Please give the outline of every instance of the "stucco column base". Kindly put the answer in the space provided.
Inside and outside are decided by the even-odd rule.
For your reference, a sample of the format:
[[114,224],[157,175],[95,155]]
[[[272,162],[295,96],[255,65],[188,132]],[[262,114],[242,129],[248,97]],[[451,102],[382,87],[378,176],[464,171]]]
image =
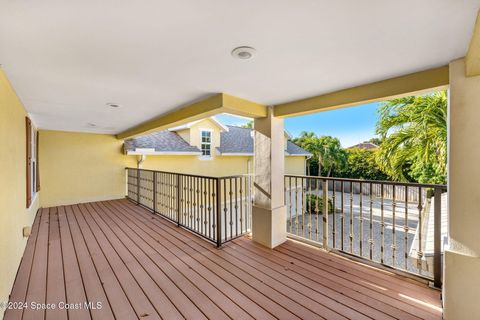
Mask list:
[[274,248],[287,240],[286,235],[286,207],[283,206],[272,209],[268,209],[253,205],[252,214],[252,236],[254,241],[269,248]]
[[444,319],[449,320],[459,320],[480,319],[480,305],[479,301],[480,287],[480,257],[474,257],[445,249],[444,258],[445,269],[449,271],[445,273],[443,289],[447,294],[448,299],[444,299]]

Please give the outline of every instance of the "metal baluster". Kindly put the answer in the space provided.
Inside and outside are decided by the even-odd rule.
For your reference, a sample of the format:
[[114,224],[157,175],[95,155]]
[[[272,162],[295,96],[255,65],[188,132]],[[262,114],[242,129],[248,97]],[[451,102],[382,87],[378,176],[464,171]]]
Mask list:
[[423,229],[422,222],[422,212],[423,208],[422,203],[422,189],[420,186],[419,188],[418,209],[418,227],[417,225],[418,231],[418,240],[417,261],[417,268],[419,273],[420,273],[423,256],[422,247],[422,233]]
[[369,214],[369,256],[370,260],[373,260],[373,234],[373,188],[373,184],[371,183],[370,182],[369,189],[370,211]]
[[382,182],[381,187],[381,262],[383,265],[384,261],[384,244],[385,246],[384,237],[385,230],[384,213],[384,185]]
[[138,168],[137,171],[137,205],[140,204],[140,172]]
[[178,174],[177,175],[177,188],[176,192],[177,208],[177,216],[176,218],[177,222],[177,226],[180,226],[181,222],[181,216],[182,208],[181,195],[182,191],[181,186],[182,176]]
[[302,177],[301,180],[302,187],[301,185],[302,204],[301,212],[302,214],[301,216],[302,220],[301,227],[302,237],[304,237],[306,236],[305,231],[306,233],[305,226],[305,217],[307,213],[306,212],[307,208],[306,207],[306,182],[305,178]]
[[208,236],[208,232],[207,228],[208,224],[207,219],[208,221],[207,214],[208,210],[207,209],[207,185],[208,179],[206,178],[202,178],[203,182],[203,211],[202,215],[203,223],[202,229],[205,236]]
[[221,201],[220,191],[221,192],[220,180],[218,177],[216,180],[216,211],[216,237],[217,247],[220,247],[222,243],[222,235],[221,228],[222,230],[221,224],[222,226]]
[[312,239],[312,218],[313,214],[312,209],[312,190],[311,188],[312,180],[308,178],[306,178],[306,182],[308,185],[309,190],[309,194],[307,196],[307,203],[308,207],[309,219],[308,229],[309,239]]
[[293,215],[292,208],[293,210],[292,192],[292,177],[288,177],[289,179],[289,210],[290,222],[290,226],[289,224],[290,229],[286,229],[290,231],[291,234],[292,232],[293,218],[292,220]]
[[361,181],[360,183],[360,190],[359,207],[360,211],[359,220],[359,227],[360,237],[359,242],[360,256],[363,257],[363,185]]
[[250,176],[248,175],[246,176],[245,177],[245,200],[245,232],[248,232],[248,216],[250,211],[249,210],[248,204],[250,201],[250,187],[248,183],[250,180]]
[[230,240],[233,236],[233,204],[232,193],[233,195],[232,188],[232,180],[231,178],[228,180],[229,184],[229,207],[230,219],[229,223],[230,231]]
[[441,257],[441,201],[442,189],[435,187],[434,190],[434,251],[433,266],[434,282],[434,286],[441,289],[442,283]]
[[153,212],[156,213],[157,213],[157,173],[155,172],[151,173],[153,174]]
[[341,181],[341,249],[343,252],[344,248],[344,244],[345,228],[344,223],[345,225],[345,219],[344,200],[344,181]]
[[296,176],[295,178],[295,214],[296,212],[295,219],[295,233],[298,237],[298,180]]
[[240,221],[239,219],[240,225],[240,234],[242,234],[245,232],[243,226],[244,228],[243,207],[243,188],[245,177],[245,176],[239,178],[240,182],[239,183],[240,191],[239,189],[240,205]]
[[408,248],[408,234],[409,230],[408,221],[408,186],[405,186],[405,208],[404,227],[404,267],[406,271],[408,267],[407,263],[408,257],[407,246]]
[[349,229],[350,247],[350,253],[353,253],[353,240],[354,236],[353,231],[353,182],[350,182],[350,208],[349,225]]
[[236,177],[234,178],[235,184],[235,227],[236,235],[234,236],[238,236],[239,235],[238,230],[238,178]]
[[193,224],[193,220],[192,203],[192,177],[190,176],[188,176],[188,187],[187,191],[189,200],[188,202],[189,220],[189,228],[192,228]]
[[315,184],[315,188],[316,190],[315,195],[316,193],[315,202],[315,207],[316,225],[316,229],[315,231],[316,235],[316,239],[317,243],[319,241],[320,225],[320,210],[319,206],[320,188],[320,183],[319,185],[320,180],[318,178],[314,178]]
[[337,247],[336,242],[336,235],[337,231],[336,222],[336,181],[334,180],[332,180],[332,184],[333,191],[332,195],[333,215],[332,214],[333,218],[332,225],[333,223],[332,238],[333,243],[332,247],[335,248]]
[[227,194],[228,196],[227,189],[227,181],[226,179],[222,179],[223,187],[224,187],[223,194],[224,209],[223,207],[224,214],[224,218],[223,216],[225,223],[224,221],[225,235],[225,240],[229,239],[228,238],[228,234],[227,219],[227,210],[228,212],[227,205]]
[[392,187],[393,191],[392,192],[392,266],[396,266],[396,201],[396,187],[394,184]]
[[324,178],[323,183],[323,247],[326,249],[330,248],[329,247],[329,235],[328,226],[329,228],[328,221],[329,216],[328,195],[328,180]]

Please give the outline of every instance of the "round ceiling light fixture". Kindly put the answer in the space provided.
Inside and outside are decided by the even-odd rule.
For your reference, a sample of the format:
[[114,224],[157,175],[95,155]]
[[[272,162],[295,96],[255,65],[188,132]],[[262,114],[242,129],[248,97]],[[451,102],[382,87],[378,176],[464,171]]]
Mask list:
[[256,52],[256,50],[252,47],[245,46],[241,46],[232,50],[231,55],[232,53],[232,56],[238,59],[245,60],[251,59],[255,56]]
[[115,103],[107,103],[106,105],[112,108],[119,108],[120,106],[119,104]]

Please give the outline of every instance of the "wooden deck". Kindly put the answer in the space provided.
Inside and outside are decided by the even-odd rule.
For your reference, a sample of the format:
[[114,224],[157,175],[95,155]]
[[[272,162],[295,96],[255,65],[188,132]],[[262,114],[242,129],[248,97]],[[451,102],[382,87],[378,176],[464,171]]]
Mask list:
[[[387,272],[377,270],[293,241],[288,241],[275,250],[270,250],[256,244],[245,237],[232,241],[220,249],[165,220],[126,200],[118,200],[43,209],[38,213],[10,298],[11,302],[26,302],[27,309],[6,310],[5,319],[207,319],[420,319],[442,319],[439,292],[428,288],[424,285]],[[45,304],[35,311],[32,303]],[[55,309],[43,309],[53,305]]]

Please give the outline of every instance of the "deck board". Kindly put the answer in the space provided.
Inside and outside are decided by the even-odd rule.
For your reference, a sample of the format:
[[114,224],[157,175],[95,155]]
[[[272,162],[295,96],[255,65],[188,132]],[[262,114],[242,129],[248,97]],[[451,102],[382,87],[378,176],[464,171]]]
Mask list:
[[261,246],[244,237],[225,244],[221,249],[162,218],[126,200],[115,200],[77,205],[41,209],[37,215],[10,297],[11,301],[20,301],[45,303],[98,301],[102,303],[102,309],[50,310],[7,310],[4,319],[219,319],[441,319],[440,293],[417,281],[357,263],[324,251],[290,240],[273,250]]

